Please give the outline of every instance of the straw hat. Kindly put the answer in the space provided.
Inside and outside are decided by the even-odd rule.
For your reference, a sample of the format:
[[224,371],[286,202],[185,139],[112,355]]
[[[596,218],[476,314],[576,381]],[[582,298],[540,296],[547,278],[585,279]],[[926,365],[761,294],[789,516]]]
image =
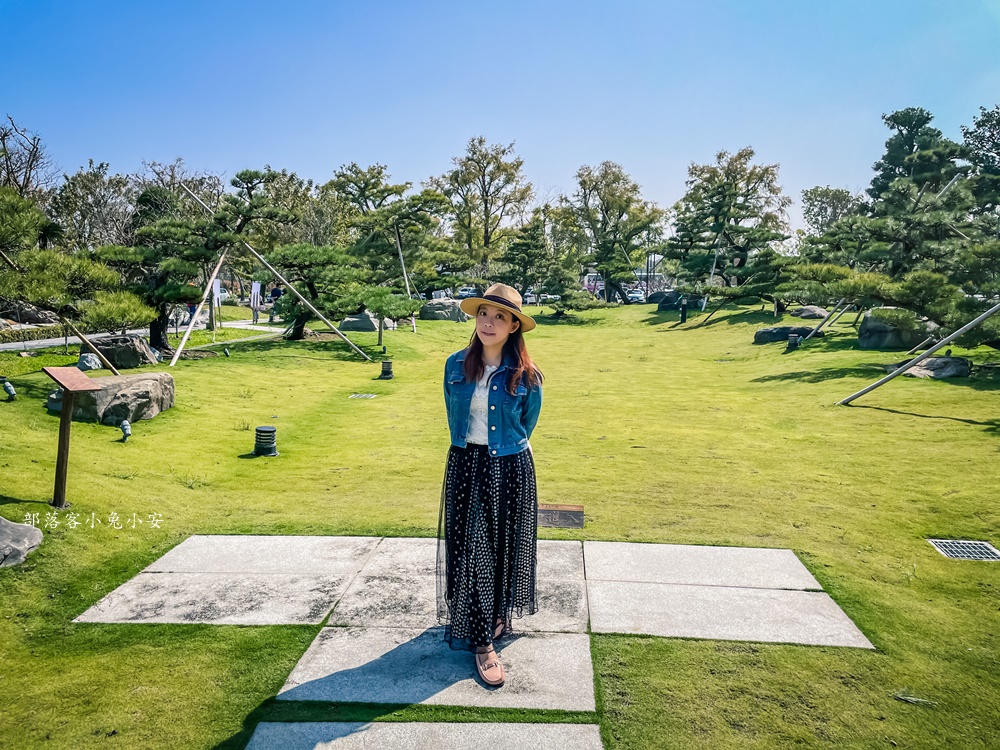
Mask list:
[[460,303],[460,308],[468,314],[474,317],[478,314],[479,306],[485,303],[492,304],[509,310],[521,323],[521,332],[528,332],[536,327],[535,321],[529,316],[521,311],[522,297],[513,287],[497,283],[487,289],[483,297],[465,298]]

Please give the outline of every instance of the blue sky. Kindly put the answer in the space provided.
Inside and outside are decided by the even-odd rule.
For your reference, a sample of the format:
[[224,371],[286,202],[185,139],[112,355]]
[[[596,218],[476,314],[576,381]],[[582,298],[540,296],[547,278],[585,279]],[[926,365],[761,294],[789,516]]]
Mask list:
[[227,174],[268,164],[323,182],[343,163],[386,163],[394,180],[417,182],[444,172],[472,136],[483,135],[492,143],[515,142],[529,178],[542,198],[572,191],[577,168],[607,160],[617,161],[639,182],[646,197],[666,207],[682,196],[688,163],[711,161],[717,151],[753,146],[761,162],[781,164],[781,185],[797,201],[803,188],[827,184],[859,191],[867,186],[888,134],[880,115],[911,105],[933,112],[936,125],[953,138],[984,107],[1000,104],[1000,0],[898,0],[618,2],[257,2],[188,2],[0,0],[0,23],[7,31],[1,53],[0,109],[39,134],[62,172],[73,172],[91,158],[121,172],[138,170],[143,160],[171,161],[181,155],[191,167]]

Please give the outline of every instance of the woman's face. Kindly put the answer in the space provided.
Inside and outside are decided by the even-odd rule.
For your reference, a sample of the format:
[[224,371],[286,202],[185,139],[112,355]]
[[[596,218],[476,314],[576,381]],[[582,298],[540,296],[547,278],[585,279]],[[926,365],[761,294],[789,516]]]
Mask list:
[[496,305],[488,304],[481,304],[476,319],[476,332],[483,345],[488,347],[504,345],[510,334],[519,328],[521,322],[509,311]]

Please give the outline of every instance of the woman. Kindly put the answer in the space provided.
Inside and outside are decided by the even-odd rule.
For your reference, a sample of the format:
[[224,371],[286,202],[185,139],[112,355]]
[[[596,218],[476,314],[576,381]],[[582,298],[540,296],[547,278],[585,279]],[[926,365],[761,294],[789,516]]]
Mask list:
[[537,421],[542,401],[542,375],[527,353],[522,334],[536,327],[532,318],[521,312],[521,297],[514,288],[496,283],[480,298],[464,299],[459,306],[477,321],[468,347],[449,356],[445,366],[444,389],[451,440],[441,504],[438,552],[438,617],[446,622],[445,637],[452,647],[474,650],[478,673],[489,686],[502,685],[506,676],[492,643],[510,631],[512,617],[536,612],[535,587],[537,499],[533,459],[529,439]]

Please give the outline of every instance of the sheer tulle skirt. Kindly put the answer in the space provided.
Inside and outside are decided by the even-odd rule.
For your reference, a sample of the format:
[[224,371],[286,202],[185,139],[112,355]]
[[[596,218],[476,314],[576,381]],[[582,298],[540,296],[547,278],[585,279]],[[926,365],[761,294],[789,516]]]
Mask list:
[[439,522],[437,557],[437,617],[445,626],[445,637],[453,649],[471,649],[492,643],[499,622],[503,623],[505,634],[511,631],[512,618],[536,612],[537,497],[533,459],[529,450],[510,456],[490,456],[487,446],[470,444],[466,448],[450,447],[443,486]]

